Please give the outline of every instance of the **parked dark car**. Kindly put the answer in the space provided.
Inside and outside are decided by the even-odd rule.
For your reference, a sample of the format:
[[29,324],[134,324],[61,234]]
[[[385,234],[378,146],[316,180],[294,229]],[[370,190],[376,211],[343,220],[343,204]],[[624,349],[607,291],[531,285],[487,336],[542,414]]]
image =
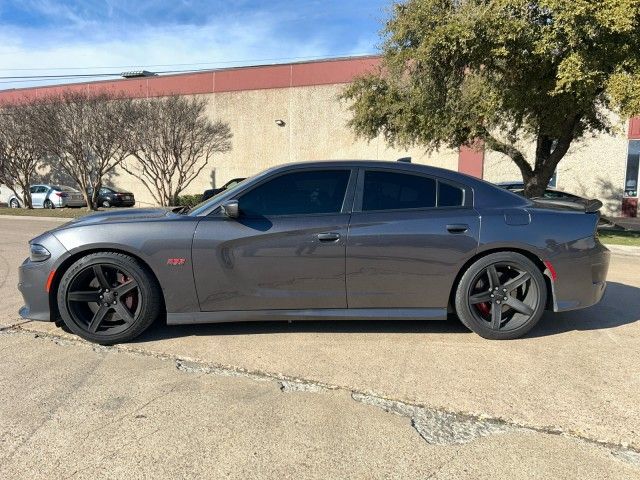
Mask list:
[[135,205],[135,198],[133,193],[116,188],[116,187],[107,186],[100,189],[97,200],[98,205],[105,208],[114,207],[131,207]]
[[161,208],[98,213],[74,220],[30,240],[30,255],[19,268],[19,288],[26,302],[19,314],[33,320],[60,320],[73,332],[91,341],[107,345],[135,338],[161,316],[170,324],[273,320],[442,320],[454,312],[469,329],[490,340],[521,337],[536,324],[546,309],[557,312],[588,307],[598,302],[604,293],[610,253],[597,239],[598,212],[537,203],[478,179],[452,171],[407,163],[371,161],[328,161],[291,164],[268,170],[190,210],[170,211]]
[[235,178],[225,183],[222,187],[218,188],[209,189],[204,191],[202,197],[202,201],[208,200],[210,198],[232,187],[246,179],[244,178]]

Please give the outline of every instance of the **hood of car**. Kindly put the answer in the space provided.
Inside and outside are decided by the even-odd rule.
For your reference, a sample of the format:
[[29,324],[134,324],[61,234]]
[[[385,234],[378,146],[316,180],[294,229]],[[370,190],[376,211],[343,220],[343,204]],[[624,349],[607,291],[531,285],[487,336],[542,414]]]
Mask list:
[[140,209],[118,210],[114,211],[93,213],[73,220],[58,228],[69,228],[94,224],[117,223],[141,221],[156,220],[166,217],[177,217],[177,215],[167,208],[150,208],[146,209]]

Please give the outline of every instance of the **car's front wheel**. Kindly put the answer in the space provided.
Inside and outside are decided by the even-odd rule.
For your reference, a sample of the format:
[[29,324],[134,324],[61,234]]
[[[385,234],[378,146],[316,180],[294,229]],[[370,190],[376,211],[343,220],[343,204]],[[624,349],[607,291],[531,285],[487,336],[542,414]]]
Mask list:
[[543,314],[546,305],[547,293],[546,283],[540,269],[528,258],[516,252],[497,252],[481,258],[470,266],[462,276],[458,285],[455,297],[455,307],[459,318],[467,327],[484,338],[493,339],[511,339],[520,337],[533,328]]
[[101,204],[102,206],[102,207],[106,208],[110,208],[111,206],[110,202],[107,200],[103,200]]
[[149,327],[160,314],[162,302],[160,287],[152,273],[135,259],[127,255],[113,252],[100,252],[87,255],[79,259],[64,273],[58,289],[57,298],[60,314],[66,326],[74,333],[87,340],[101,344],[108,345],[127,341],[136,337]]

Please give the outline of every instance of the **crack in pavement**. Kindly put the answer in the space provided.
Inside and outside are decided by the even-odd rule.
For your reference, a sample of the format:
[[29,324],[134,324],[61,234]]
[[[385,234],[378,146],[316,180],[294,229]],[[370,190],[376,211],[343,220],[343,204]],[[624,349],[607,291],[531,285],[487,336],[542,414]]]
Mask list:
[[503,421],[489,418],[485,419],[457,413],[451,413],[428,407],[418,406],[395,400],[388,400],[377,396],[358,393],[353,392],[351,396],[355,400],[362,403],[380,408],[388,412],[410,418],[412,426],[427,443],[437,445],[445,445],[469,443],[477,438],[520,429]]
[[333,391],[348,392],[354,401],[379,408],[387,412],[409,418],[414,429],[426,442],[436,445],[446,445],[467,443],[481,437],[515,431],[527,431],[540,434],[567,437],[609,450],[611,454],[620,460],[635,466],[640,466],[640,449],[625,443],[614,443],[556,427],[530,425],[503,418],[459,412],[450,411],[396,399],[388,398],[383,395],[346,386],[337,385],[260,370],[251,370],[237,366],[217,364],[170,354],[156,352],[125,345],[101,346],[78,339],[36,331],[18,325],[0,331],[0,335],[21,333],[48,340],[62,346],[81,346],[99,353],[123,353],[155,358],[174,362],[176,369],[186,373],[210,374],[215,376],[240,377],[255,381],[276,383],[283,393],[302,392],[319,393]]

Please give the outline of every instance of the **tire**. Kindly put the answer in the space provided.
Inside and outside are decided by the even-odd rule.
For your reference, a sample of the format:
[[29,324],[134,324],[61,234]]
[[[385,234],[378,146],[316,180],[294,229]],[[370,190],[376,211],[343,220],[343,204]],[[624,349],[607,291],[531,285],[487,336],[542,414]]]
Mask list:
[[86,340],[104,345],[110,345],[131,340],[146,330],[159,316],[163,308],[163,301],[160,287],[155,277],[147,267],[128,255],[112,252],[99,252],[84,256],[78,260],[63,274],[57,293],[58,308],[63,322],[72,332]]
[[102,206],[102,207],[106,208],[110,208],[111,206],[110,202],[107,200],[103,200],[101,204]]
[[19,204],[18,200],[14,199],[11,199],[11,201],[9,203],[10,208],[20,208],[20,204]]
[[53,209],[56,207],[50,199],[46,199],[43,204],[43,208],[48,209]]
[[514,252],[498,252],[481,258],[471,265],[463,274],[456,289],[455,300],[456,311],[462,323],[471,330],[484,338],[498,340],[514,339],[522,336],[532,329],[540,319],[545,309],[547,296],[547,285],[539,268],[525,256]]

